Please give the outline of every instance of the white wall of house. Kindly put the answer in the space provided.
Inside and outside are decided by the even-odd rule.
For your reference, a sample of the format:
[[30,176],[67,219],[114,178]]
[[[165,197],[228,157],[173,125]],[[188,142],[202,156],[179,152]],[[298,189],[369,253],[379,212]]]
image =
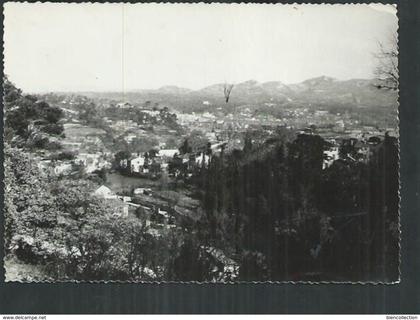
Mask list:
[[177,149],[162,149],[158,151],[158,156],[163,157],[169,158],[173,158],[175,154],[179,153],[179,150]]
[[210,157],[207,155],[203,155],[203,153],[199,154],[201,155],[196,156],[195,161],[197,165],[202,165],[204,160],[204,164],[208,165],[207,164],[209,163]]
[[145,163],[145,158],[141,156],[135,158],[130,161],[131,165],[131,171],[134,172],[138,173],[142,171],[141,170]]
[[322,169],[325,169],[332,165],[333,162],[339,159],[339,148],[335,146],[328,150],[324,150],[323,154],[324,156],[323,165]]

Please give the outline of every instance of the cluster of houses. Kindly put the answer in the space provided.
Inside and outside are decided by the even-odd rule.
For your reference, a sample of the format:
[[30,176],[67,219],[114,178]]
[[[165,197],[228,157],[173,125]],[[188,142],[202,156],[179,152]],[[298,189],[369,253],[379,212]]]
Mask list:
[[[146,205],[142,204],[134,203],[132,197],[119,195],[113,192],[109,187],[102,185],[92,193],[93,195],[105,201],[114,208],[114,216],[121,218],[128,217],[130,213],[141,212],[140,221],[146,225],[148,233],[156,237],[160,237],[162,229],[167,229],[176,228],[174,216],[157,206]],[[223,251],[214,247],[201,246],[200,248],[211,264],[211,281],[233,281],[237,279],[239,275],[239,264],[235,261],[225,255]],[[151,194],[152,190],[149,188],[137,188],[133,190],[133,197],[145,194]]]
[[38,159],[38,161],[36,161],[38,169],[45,173],[54,175],[58,176],[67,175],[74,171],[75,169],[75,165],[73,161],[63,161],[59,160],[43,159]]
[[163,172],[169,173],[169,166],[172,162],[178,165],[184,165],[190,168],[194,166],[201,166],[203,163],[208,164],[210,160],[210,156],[202,152],[191,154],[185,154],[181,155],[178,149],[161,149],[154,151],[154,150],[142,154],[140,153],[132,153],[130,158],[121,159],[119,164],[120,168],[124,169],[134,175],[138,174],[151,175],[157,175]]
[[[382,142],[384,138],[381,136],[371,136],[363,139],[349,138],[331,138],[326,141],[329,142],[329,147],[323,151],[323,163],[322,168],[323,170],[331,166],[336,160],[343,159],[350,161],[356,162],[358,161],[368,163],[373,153]],[[353,152],[346,152],[346,150],[350,150]],[[340,149],[342,150],[340,153]]]
[[103,120],[106,124],[116,132],[120,134],[125,132],[129,130],[133,130],[138,129],[138,125],[135,121],[131,120],[112,120],[107,117],[104,117]]
[[130,158],[121,159],[119,164],[120,168],[125,169],[133,174],[156,174],[161,172],[161,170],[166,170],[168,166],[169,161],[176,154],[180,152],[176,149],[164,149],[154,152],[136,153],[132,153]]
[[[148,227],[147,232],[154,236],[159,237],[161,229],[165,229],[176,228],[174,216],[163,210],[159,206],[155,206],[133,203],[131,196],[123,196],[115,194],[109,187],[103,185],[93,192],[93,195],[100,198],[112,205],[115,211],[115,216],[123,218],[128,216],[131,212],[141,212],[142,216],[140,220]],[[211,281],[233,281],[237,279],[239,275],[239,264],[235,261],[225,255],[223,251],[214,247],[201,246],[202,252],[211,263]],[[152,190],[149,188],[137,188],[133,190],[133,197],[144,194],[151,194]]]
[[100,153],[80,153],[76,155],[75,154],[75,158],[71,160],[61,160],[41,159],[38,162],[38,166],[42,171],[59,176],[68,175],[75,171],[82,166],[84,170],[84,172],[89,174],[102,169],[111,169],[111,163],[109,160],[109,156],[112,154]]
[[119,195],[112,191],[109,187],[102,185],[93,192],[93,196],[100,198],[114,209],[114,214],[116,217],[125,218],[132,214],[139,218],[149,229],[148,232],[156,236],[159,236],[159,229],[168,229],[175,228],[175,217],[166,210],[165,210],[160,206],[149,202],[145,203],[141,201],[141,195],[151,195],[152,191],[150,188],[135,188],[133,191],[133,196]]
[[111,157],[111,153],[78,153],[75,159],[75,163],[79,165],[83,165],[86,173],[91,173],[98,170],[105,169],[110,169],[111,167],[111,163],[109,160],[110,155]]

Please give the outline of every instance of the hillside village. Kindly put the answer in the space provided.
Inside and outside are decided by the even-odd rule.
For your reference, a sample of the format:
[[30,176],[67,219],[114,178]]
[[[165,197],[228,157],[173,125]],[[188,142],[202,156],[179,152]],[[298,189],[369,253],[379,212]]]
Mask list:
[[[55,174],[70,174],[75,167],[82,165],[87,174],[104,169],[108,171],[116,168],[128,175],[156,178],[165,173],[172,178],[181,172],[169,172],[170,166],[184,165],[191,171],[203,162],[208,163],[212,153],[220,153],[222,147],[227,150],[240,149],[244,146],[246,132],[255,133],[252,143],[259,143],[275,134],[276,128],[284,128],[299,134],[319,135],[330,144],[324,151],[325,157],[323,167],[327,167],[340,158],[351,161],[368,161],[371,149],[378,145],[386,134],[394,137],[398,136],[397,129],[390,124],[395,120],[390,114],[387,124],[383,125],[366,122],[358,111],[353,112],[335,113],[321,108],[305,107],[283,107],[281,116],[262,114],[253,106],[246,105],[235,107],[235,113],[223,111],[224,106],[214,105],[207,100],[203,100],[202,104],[209,107],[207,111],[200,113],[193,112],[189,113],[181,112],[173,107],[164,106],[148,101],[142,104],[102,99],[93,99],[78,95],[61,96],[45,95],[46,101],[60,106],[66,116],[63,120],[65,137],[61,142],[66,152],[74,153],[74,159],[56,160],[52,165],[50,159],[39,162],[47,167],[53,166]],[[178,150],[183,141],[187,140],[192,131],[198,133],[201,145],[188,152]],[[279,105],[271,102],[262,102],[261,107],[275,109]],[[355,149],[351,153],[339,154],[339,149],[345,146]],[[115,163],[115,155],[123,149],[127,153]],[[93,110],[87,110],[87,105]]]
[[[334,114],[325,110],[309,110],[309,108],[285,109],[283,118],[276,118],[270,115],[252,114],[250,106],[239,106],[236,113],[221,113],[222,107],[217,107],[215,112],[191,113],[170,112],[168,107],[162,108],[156,103],[147,102],[140,107],[127,102],[113,102],[103,101],[99,104],[82,96],[74,95],[65,98],[58,103],[65,113],[64,124],[66,138],[62,142],[66,151],[74,153],[74,158],[65,160],[40,160],[40,166],[59,175],[70,175],[76,170],[82,169],[87,175],[100,171],[148,180],[152,187],[143,187],[140,182],[137,187],[114,190],[112,183],[105,183],[93,193],[106,200],[113,200],[117,215],[124,217],[140,211],[147,216],[147,224],[167,228],[175,227],[176,216],[183,215],[168,204],[170,199],[161,199],[155,200],[156,182],[164,176],[168,181],[189,178],[198,168],[208,165],[212,155],[219,155],[222,150],[243,149],[246,132],[257,132],[251,142],[256,144],[262,142],[260,135],[266,140],[275,134],[276,128],[284,128],[297,134],[310,135],[319,135],[327,142],[323,151],[322,170],[330,167],[335,161],[368,162],[373,152],[380,147],[385,135],[397,136],[395,128],[379,128],[373,125],[364,125],[351,114],[347,112]],[[200,132],[203,144],[193,150],[182,150],[182,141],[188,141],[188,135],[192,130]],[[154,140],[156,145],[150,145],[150,150],[142,152],[130,143],[136,140]],[[79,107],[87,105],[98,110],[98,114],[92,118],[83,118]],[[137,112],[141,115],[136,120],[128,119],[127,115]],[[107,148],[107,140],[111,134],[116,144]],[[172,143],[170,148],[166,148],[169,138],[175,138],[178,143]],[[119,143],[123,144],[126,152],[116,152]],[[277,104],[265,102],[263,107],[275,107]],[[210,106],[210,101],[202,101],[203,105]],[[169,118],[173,120],[169,125],[165,120]],[[101,117],[101,113],[113,115]],[[162,223],[153,224],[157,221]]]
[[[223,106],[217,106],[210,112],[212,103],[207,100],[202,101],[202,105],[209,106],[208,111],[185,113],[172,108],[172,113],[168,106],[161,107],[159,103],[148,101],[141,105],[124,101],[88,98],[81,95],[45,95],[46,101],[57,104],[64,112],[63,124],[65,137],[61,142],[65,151],[70,154],[69,159],[56,160],[42,159],[38,163],[42,169],[51,171],[57,175],[70,175],[81,169],[87,174],[93,174],[101,171],[109,173],[149,180],[152,185],[157,185],[156,181],[164,177],[170,181],[185,178],[189,179],[197,168],[208,165],[212,155],[219,155],[222,150],[226,151],[244,148],[246,132],[252,134],[251,142],[255,144],[261,143],[276,134],[276,128],[283,128],[291,131],[298,135],[318,135],[327,142],[324,148],[322,169],[326,169],[338,160],[368,163],[371,154],[380,146],[386,134],[397,138],[396,128],[365,124],[358,113],[352,114],[347,111],[343,114],[311,107],[287,108],[282,111],[282,117],[254,112],[255,106],[247,105],[235,107],[235,113],[223,112]],[[121,214],[126,215],[140,207],[149,212],[156,211],[159,216],[164,216],[167,221],[170,216],[156,204],[154,209],[142,205],[138,190],[143,190],[151,196],[154,188],[142,188],[141,182],[137,188],[114,190],[112,184],[106,183],[97,189],[97,194],[106,199],[113,199],[116,207],[122,208]],[[201,145],[182,151],[182,143],[188,140],[192,131],[199,134]],[[264,101],[263,107],[275,108],[278,104]],[[133,197],[139,204],[131,202]]]
[[[240,163],[258,165],[253,159],[262,157],[280,143],[292,152],[294,141],[322,141],[319,145],[322,159],[314,170],[327,171],[338,163],[357,167],[358,162],[367,166],[391,139],[395,145],[398,135],[392,113],[378,122],[369,122],[358,109],[347,108],[343,111],[323,106],[286,104],[281,105],[273,99],[263,99],[258,103],[233,106],[202,99],[200,105],[206,107],[204,111],[187,111],[166,103],[149,101],[131,102],[99,97],[89,97],[79,94],[46,94],[38,97],[62,111],[62,117],[59,122],[63,129],[61,137],[50,137],[50,142],[56,142],[60,146],[52,150],[40,149],[34,151],[34,161],[43,173],[56,179],[81,178],[94,182],[94,188],[89,191],[91,195],[111,208],[116,219],[136,219],[149,235],[158,239],[164,237],[169,232],[198,233],[195,226],[208,216],[208,190],[198,191],[196,184],[205,188],[198,178],[215,167],[220,159],[235,159],[237,153],[242,152]],[[212,276],[214,281],[238,278],[240,270],[236,252],[222,247],[220,243],[201,245],[199,250],[218,266]],[[149,278],[157,278],[156,272],[147,269]],[[275,234],[281,235],[281,225],[276,225]],[[204,192],[204,198],[198,195]]]

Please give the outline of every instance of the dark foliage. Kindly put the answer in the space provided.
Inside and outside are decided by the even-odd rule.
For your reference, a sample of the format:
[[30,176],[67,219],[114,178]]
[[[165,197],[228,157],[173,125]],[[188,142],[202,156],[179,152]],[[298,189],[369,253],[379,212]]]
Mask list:
[[5,105],[5,141],[14,146],[21,146],[40,149],[48,148],[49,135],[58,136],[62,134],[64,129],[61,123],[58,122],[63,118],[63,113],[60,108],[54,107],[43,101],[38,100],[37,97],[30,95],[23,95],[20,89],[16,88],[7,78],[4,79]]
[[313,135],[300,135],[292,141],[273,140],[261,146],[253,146],[248,140],[243,151],[238,150],[228,155],[222,153],[218,156],[213,156],[209,165],[200,169],[195,180],[196,185],[203,190],[202,201],[206,211],[205,226],[201,232],[202,241],[221,247],[241,262],[240,276],[241,280],[333,280],[337,281],[350,280],[396,280],[398,276],[398,243],[399,239],[398,212],[398,148],[396,139],[388,137],[374,149],[369,164],[360,161],[340,160],[322,171],[323,151],[327,144],[321,137]]

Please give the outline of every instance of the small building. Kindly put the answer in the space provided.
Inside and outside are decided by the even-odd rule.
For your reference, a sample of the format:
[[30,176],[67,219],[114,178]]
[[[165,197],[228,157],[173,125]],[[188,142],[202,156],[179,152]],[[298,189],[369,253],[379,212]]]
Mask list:
[[112,190],[104,185],[103,185],[97,189],[93,194],[98,197],[105,199],[117,199],[118,197]]
[[323,155],[324,156],[322,169],[324,170],[333,164],[333,162],[339,159],[339,149],[337,146],[333,146],[327,150],[324,150]]
[[141,156],[139,156],[135,158],[130,160],[131,170],[133,172],[139,173],[143,171],[144,170],[142,170],[145,164],[145,157]]
[[127,143],[131,143],[137,136],[136,134],[128,134],[128,135],[124,137],[124,139]]
[[129,196],[121,196],[120,199],[124,202],[131,202],[132,198]]
[[158,146],[161,150],[162,149],[166,146],[166,142],[159,142]]
[[176,155],[174,154],[179,154],[179,150],[177,149],[162,149],[158,151],[157,156],[164,158],[172,158]]
[[123,168],[127,168],[128,166],[128,164],[129,160],[127,159],[121,159],[119,163],[120,167]]
[[133,106],[130,103],[126,102],[120,102],[122,103],[118,103],[116,106],[119,108],[124,109],[130,108]]
[[57,175],[66,175],[70,173],[71,173],[72,169],[73,169],[73,165],[70,163],[60,163],[54,167],[54,173]]
[[144,194],[148,195],[149,194],[153,191],[152,190],[151,188],[135,188],[133,192],[135,195]]
[[97,170],[99,170],[103,168],[108,168],[112,167],[110,162],[106,160],[104,155],[100,153],[79,153],[76,157],[75,162],[80,165],[84,165],[86,173],[91,173]]
[[152,216],[153,224],[155,227],[168,229],[175,228],[176,226],[175,221],[175,217],[172,215],[167,212],[169,211],[162,210],[159,208],[157,208]]
[[355,145],[355,147],[357,151],[358,159],[359,159],[364,162],[368,162],[370,157],[370,148],[369,144],[366,143],[361,141],[358,141]]

